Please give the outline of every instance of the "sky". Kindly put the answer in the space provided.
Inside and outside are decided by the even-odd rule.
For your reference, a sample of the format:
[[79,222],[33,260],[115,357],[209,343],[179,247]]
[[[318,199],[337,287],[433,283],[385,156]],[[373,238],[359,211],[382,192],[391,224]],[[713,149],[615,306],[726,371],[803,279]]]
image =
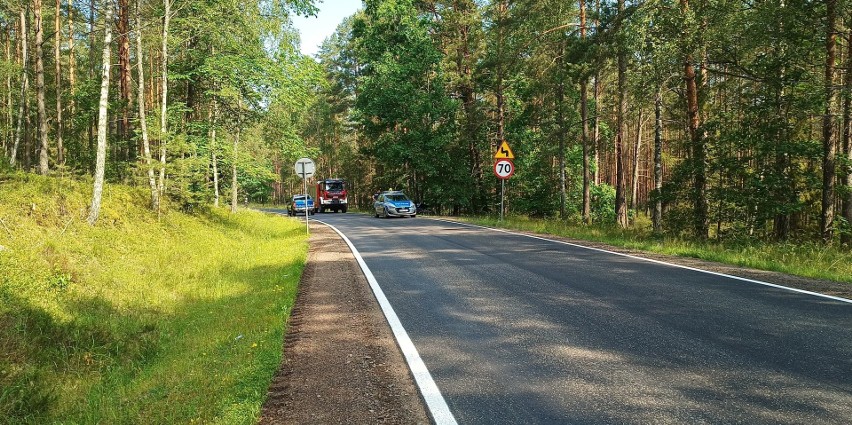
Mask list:
[[353,14],[363,6],[361,0],[323,0],[315,3],[319,9],[316,17],[294,17],[293,21],[295,28],[299,30],[301,37],[301,53],[308,55],[315,55],[319,50],[319,48],[325,39],[333,34],[337,26],[341,23],[344,18]]

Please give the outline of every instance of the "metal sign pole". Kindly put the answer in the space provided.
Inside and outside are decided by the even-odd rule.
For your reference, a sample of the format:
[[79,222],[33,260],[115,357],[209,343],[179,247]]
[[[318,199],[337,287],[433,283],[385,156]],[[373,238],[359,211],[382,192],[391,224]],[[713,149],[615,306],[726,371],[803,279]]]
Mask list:
[[505,183],[505,179],[501,179],[501,198],[500,221],[503,221],[504,215],[504,203]]
[[309,206],[308,201],[308,196],[306,186],[306,182],[305,163],[301,163],[302,167],[303,190],[304,198],[305,211],[306,225],[306,234],[309,235],[309,215],[310,215],[308,207]]

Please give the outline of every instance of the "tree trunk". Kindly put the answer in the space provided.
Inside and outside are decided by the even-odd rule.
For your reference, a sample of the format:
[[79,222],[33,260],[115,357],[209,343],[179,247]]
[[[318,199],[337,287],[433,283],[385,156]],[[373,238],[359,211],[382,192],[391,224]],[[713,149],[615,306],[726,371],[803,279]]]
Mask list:
[[[565,152],[565,146],[566,132],[563,107],[564,99],[564,84],[560,79],[556,89],[557,126],[558,136],[558,158],[559,172],[560,194],[560,218],[565,219],[566,189]],[[563,68],[564,46],[560,42],[557,64],[560,74]]]
[[837,0],[826,0],[827,9],[826,30],[826,59],[824,83],[825,87],[825,111],[822,128],[823,144],[823,172],[822,205],[820,228],[822,241],[828,243],[832,241],[834,226],[834,207],[836,168],[835,158],[836,150],[834,124],[836,96],[837,91],[834,85],[836,50],[836,12]]
[[73,0],[68,0],[67,7],[67,13],[69,25],[68,43],[69,49],[69,81],[71,97],[69,108],[72,118],[74,115],[76,110],[74,97],[76,93],[76,59],[74,43],[74,36],[75,32],[74,23],[74,15]]
[[841,214],[846,223],[846,227],[841,235],[841,243],[847,247],[852,248],[852,37],[847,42],[847,54],[845,60],[845,74],[843,96],[843,136],[842,151],[845,159],[845,163],[841,171],[841,184],[843,185]]
[[55,0],[55,31],[54,40],[55,84],[56,122],[57,165],[62,166],[65,162],[65,156],[63,140],[63,112],[61,94],[62,96],[61,51],[61,0]]
[[464,129],[468,152],[469,174],[473,184],[473,193],[471,197],[471,211],[475,214],[479,214],[487,208],[487,194],[484,188],[482,158],[482,154],[478,145],[478,124],[476,120],[477,103],[474,85],[473,67],[471,63],[471,30],[472,26],[467,18],[476,10],[476,5],[469,1],[463,1],[454,4],[457,13],[463,16],[456,30],[459,44],[455,52],[455,62],[460,77],[458,87],[464,113]]
[[[581,80],[580,101],[582,126],[583,182],[582,215],[582,219],[585,224],[591,224],[590,189],[590,162],[588,110],[588,78],[584,75]],[[579,0],[580,16],[580,33],[581,39],[586,40],[586,5],[585,0]]]
[[641,109],[639,109],[638,114],[637,132],[633,155],[633,166],[632,175],[631,192],[630,209],[636,211],[638,203],[636,199],[638,195],[639,165],[642,140],[642,124],[643,114]]
[[[685,46],[683,54],[684,78],[686,89],[686,96],[688,129],[693,165],[693,192],[694,218],[694,235],[700,239],[707,239],[709,230],[708,211],[706,196],[706,155],[703,137],[699,129],[700,125],[699,102],[695,70],[692,63],[693,57]],[[689,9],[688,0],[680,0],[684,12]]]
[[42,0],[33,0],[34,10],[36,36],[35,40],[36,54],[36,78],[38,121],[38,130],[40,143],[39,162],[39,174],[46,175],[49,170],[49,149],[45,95],[44,70],[44,51],[43,47],[44,37]]
[[161,109],[161,118],[160,164],[158,188],[161,195],[164,194],[165,184],[166,148],[168,138],[167,119],[168,70],[168,64],[169,60],[168,49],[168,39],[171,8],[171,0],[164,0],[163,34],[162,41],[162,67],[161,71],[162,75],[161,88],[162,88]]
[[[623,155],[625,124],[625,118],[627,106],[626,92],[627,88],[626,81],[626,73],[627,61],[626,54],[623,42],[619,41],[617,48],[618,80],[618,97],[615,152],[616,180],[616,191],[615,206],[617,223],[622,228],[628,227],[629,223],[626,200]],[[622,15],[625,9],[624,0],[618,0],[618,14]],[[623,28],[618,30],[623,33]]]
[[[90,0],[89,25],[89,53],[88,51],[89,60],[88,75],[90,80],[94,78],[96,71],[96,51],[95,47],[96,43],[95,18],[96,0]],[[94,149],[94,135],[93,120],[88,120],[88,138],[89,150]]]
[[152,208],[155,212],[160,210],[159,192],[152,163],[152,158],[147,123],[146,111],[144,97],[145,91],[143,57],[143,43],[142,39],[143,35],[140,14],[140,0],[137,1],[135,12],[135,24],[137,33],[136,42],[136,54],[138,73],[138,89],[137,102],[141,135],[143,146],[143,153],[151,194]]
[[120,91],[120,97],[122,101],[121,110],[121,118],[119,122],[119,129],[118,133],[122,144],[127,144],[124,146],[126,159],[132,159],[135,152],[130,141],[130,128],[129,109],[132,104],[132,97],[130,67],[129,12],[129,4],[128,0],[118,0],[118,20],[117,24],[118,36],[119,87]]
[[217,142],[217,132],[218,110],[218,103],[214,98],[213,103],[211,123],[211,160],[213,173],[214,193],[214,206],[218,208],[220,203],[219,179],[218,175]]
[[654,149],[654,199],[655,197],[652,219],[653,228],[656,233],[662,231],[662,202],[661,198],[662,178],[662,151],[663,147],[662,134],[663,129],[662,112],[662,86],[657,88],[655,99],[655,126]]
[[[9,157],[12,147],[12,141],[14,137],[13,97],[12,90],[12,73],[7,73],[5,82],[6,90],[6,121],[8,133],[4,132],[3,153]],[[11,23],[7,29],[5,40],[5,58],[7,63],[11,64],[13,63],[11,43],[12,32]]]
[[[594,183],[596,186],[601,184],[600,163],[600,97],[601,93],[600,86],[600,70],[597,66],[595,70],[593,89],[593,97],[595,105],[595,111],[592,141],[592,153],[595,165],[594,172]],[[601,16],[601,9],[600,0],[595,0],[595,17],[594,22],[596,34],[600,27],[599,17]]]
[[106,0],[106,9],[104,17],[104,29],[105,33],[102,63],[102,70],[98,122],[97,145],[97,151],[94,181],[94,188],[92,201],[87,221],[90,225],[94,225],[98,218],[100,209],[104,182],[107,136],[107,116],[109,87],[110,65],[110,47],[112,35],[112,0]]
[[[777,71],[778,79],[772,79],[771,83],[775,96],[775,105],[777,118],[779,122],[775,131],[775,158],[774,171],[778,182],[775,186],[773,197],[776,203],[776,209],[773,221],[773,230],[775,239],[783,241],[788,238],[792,228],[792,221],[789,206],[797,202],[795,184],[790,172],[790,156],[783,147],[789,145],[788,134],[786,126],[789,121],[785,113],[785,98],[784,83],[786,75],[786,63],[782,63]],[[779,57],[785,57],[785,43],[772,42],[772,51]],[[776,22],[776,33],[783,34],[784,30],[783,19],[779,16]],[[782,0],[778,6],[783,9],[786,4]]]
[[20,12],[20,31],[19,35],[21,50],[21,63],[22,73],[21,92],[15,138],[10,156],[10,165],[14,168],[16,161],[17,153],[19,148],[23,130],[25,118],[29,113],[28,97],[29,87],[29,79],[27,71],[28,61],[27,28],[27,20],[28,8],[22,8]]
[[[238,148],[241,132],[241,119],[238,119],[238,125],[234,141],[233,148],[232,171],[231,196],[231,201],[230,212],[234,214],[237,210],[238,200],[238,179],[237,170]],[[306,204],[306,215],[308,214],[307,209],[307,201]]]

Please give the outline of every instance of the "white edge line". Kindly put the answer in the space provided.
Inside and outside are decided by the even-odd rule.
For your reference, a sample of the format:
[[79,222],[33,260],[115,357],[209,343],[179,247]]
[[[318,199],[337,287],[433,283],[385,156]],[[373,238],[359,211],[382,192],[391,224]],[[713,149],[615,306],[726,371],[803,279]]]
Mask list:
[[762,281],[721,273],[696,268],[643,257],[596,248],[552,239],[515,232],[507,230],[449,220],[431,218],[434,220],[457,224],[464,226],[481,228],[504,233],[532,238],[535,239],[601,252],[639,260],[698,272],[732,279],[771,287],[790,291],[852,304],[852,299],[844,298],[780,285]]
[[422,397],[425,401],[430,414],[435,424],[440,425],[457,425],[456,420],[418,352],[368,266],[358,251],[351,242],[342,232],[332,225],[315,219],[314,221],[322,223],[336,232],[346,242],[357,261],[381,307],[387,321],[405,358],[411,372],[417,384]]

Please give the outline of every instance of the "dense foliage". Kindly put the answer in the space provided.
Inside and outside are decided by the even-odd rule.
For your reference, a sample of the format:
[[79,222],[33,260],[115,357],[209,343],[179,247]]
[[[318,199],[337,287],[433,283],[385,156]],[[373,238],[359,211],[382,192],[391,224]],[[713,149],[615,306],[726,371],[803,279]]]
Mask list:
[[[852,180],[849,161],[852,125],[852,49],[846,22],[852,14],[849,2],[671,0],[564,2],[545,0],[369,0],[328,39],[316,59],[301,56],[287,13],[312,13],[315,7],[309,1],[237,0],[213,2],[117,0],[115,10],[111,73],[106,178],[149,186],[187,209],[219,201],[220,192],[230,191],[230,202],[282,200],[297,189],[291,163],[301,155],[315,158],[319,177],[341,177],[349,180],[352,203],[363,208],[376,190],[400,187],[438,213],[490,214],[500,209],[500,184],[491,172],[493,152],[503,139],[514,149],[517,172],[506,184],[507,213],[627,226],[648,214],[656,231],[699,238],[813,239],[831,243],[852,243]],[[5,48],[0,63],[0,104],[4,165],[42,172],[96,173],[96,136],[105,3],[76,1],[42,4],[41,0],[18,2],[0,1],[0,27]],[[152,154],[145,155],[141,114],[146,111]],[[142,49],[129,48],[142,35]],[[141,77],[144,89],[132,89]]]
[[[335,133],[351,154],[353,143],[366,165],[350,171],[349,177],[377,188],[404,187],[418,199],[444,212],[485,213],[499,209],[499,185],[490,171],[498,142],[507,140],[516,154],[517,173],[507,184],[507,208],[511,213],[599,222],[616,222],[622,212],[628,220],[661,209],[655,229],[700,237],[785,239],[793,236],[836,241],[839,233],[848,242],[850,201],[849,176],[849,87],[841,87],[851,55],[845,35],[837,38],[832,73],[826,74],[827,8],[823,2],[770,2],[664,1],[571,3],[543,1],[422,1],[388,0],[365,2],[365,9],[340,27],[338,34],[328,40],[321,58],[329,84],[322,101],[336,105],[324,122],[351,130]],[[835,19],[852,14],[852,5],[839,3]],[[827,124],[833,130],[826,140],[826,105],[833,105]],[[320,155],[332,157],[338,144],[329,144]]]
[[[298,53],[298,35],[289,24],[292,13],[310,14],[316,10],[310,0],[233,0],[209,2],[167,0],[63,1],[44,3],[39,0],[0,2],[0,27],[5,50],[0,62],[2,125],[3,168],[14,167],[42,173],[85,174],[94,172],[98,137],[98,94],[104,66],[109,65],[105,179],[147,185],[146,173],[151,169],[162,197],[188,210],[219,201],[220,193],[234,193],[230,200],[268,200],[272,186],[281,186],[275,170],[309,152],[299,130],[305,115],[304,106],[321,83],[321,70],[315,61]],[[42,48],[35,52],[32,39],[39,25],[47,35]],[[105,45],[104,30],[109,28],[113,35],[110,45]],[[112,58],[106,65],[101,58],[104,51]],[[45,80],[43,85],[32,84],[40,76]],[[40,54],[40,67],[34,57]]]

